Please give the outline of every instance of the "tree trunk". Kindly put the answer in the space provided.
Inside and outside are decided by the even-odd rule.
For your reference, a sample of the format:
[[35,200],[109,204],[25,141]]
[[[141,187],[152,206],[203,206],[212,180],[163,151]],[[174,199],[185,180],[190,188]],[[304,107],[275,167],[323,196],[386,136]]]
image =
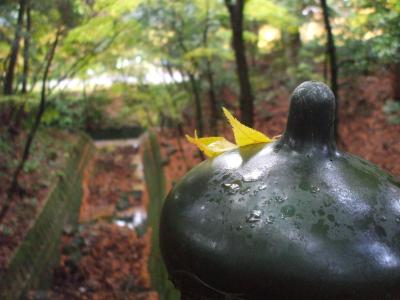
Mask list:
[[258,64],[257,63],[258,44],[259,42],[259,24],[257,21],[253,21],[251,25],[251,30],[256,36],[257,37],[255,41],[253,41],[250,45],[250,65],[252,69],[253,69],[257,68]]
[[207,57],[206,64],[206,71],[207,79],[209,86],[209,92],[208,90],[210,105],[211,112],[210,125],[212,134],[217,136],[218,134],[218,128],[219,110],[215,93],[215,87],[213,73],[210,60]]
[[200,93],[199,91],[197,82],[193,73],[188,72],[188,75],[192,90],[193,96],[194,96],[196,112],[196,127],[199,133],[199,136],[202,137],[204,133],[203,126],[203,120],[201,104]]
[[296,30],[291,32],[285,31],[282,32],[282,41],[283,39],[285,58],[287,63],[286,66],[286,72],[291,89],[299,84],[298,80],[299,81],[304,81],[308,78],[301,78],[292,73],[297,70],[295,69],[299,64],[299,52],[301,48],[301,44],[300,33],[297,27]]
[[26,6],[26,23],[25,28],[26,28],[24,36],[24,54],[23,59],[24,57],[23,73],[22,84],[22,88],[21,92],[24,94],[28,93],[27,92],[27,87],[29,72],[29,65],[30,51],[31,29],[31,9],[30,0],[25,0],[27,1]]
[[8,194],[8,199],[4,204],[0,212],[0,220],[3,218],[8,210],[12,196],[19,188],[18,179],[20,172],[22,171],[26,161],[28,160],[32,143],[40,124],[42,116],[45,110],[46,102],[46,89],[47,81],[50,69],[55,53],[58,43],[61,32],[61,29],[59,28],[56,33],[56,37],[49,50],[46,61],[46,66],[43,75],[42,82],[41,95],[40,102],[38,110],[36,114],[35,121],[27,137],[24,149],[22,158],[15,171],[12,180],[10,188]]
[[[201,104],[201,100],[199,88],[195,76],[192,72],[188,71],[187,74],[188,75],[191,88],[194,98],[195,102],[196,118],[196,126],[200,136],[203,136],[204,131],[203,122],[203,116]],[[178,43],[181,49],[184,54],[188,53],[188,50],[184,42],[184,38],[180,29],[177,25],[174,25],[175,28],[178,35]],[[198,69],[197,63],[192,59],[191,62],[195,68],[196,69]],[[204,157],[200,151],[200,153],[202,158]]]
[[393,99],[397,101],[400,101],[400,64],[399,62],[392,65],[392,74],[391,78],[393,95]]
[[177,131],[176,138],[178,147],[183,161],[186,168],[186,171],[188,171],[192,168],[191,167],[188,162],[186,157],[185,152],[182,145],[181,138],[182,137],[184,137],[184,132],[183,127],[181,123],[179,123],[176,125]]
[[240,101],[241,121],[247,125],[252,127],[253,125],[254,102],[249,75],[247,62],[246,60],[245,45],[243,37],[243,20],[244,0],[236,0],[235,2],[231,0],[224,0],[229,13],[232,30],[232,45],[235,55],[237,74],[239,79],[240,91]]
[[[23,68],[22,88],[21,90],[22,94],[27,94],[27,85],[29,73],[30,42],[31,36],[31,13],[30,0],[26,0],[26,18],[24,38]],[[18,134],[21,121],[24,111],[25,101],[24,99],[24,103],[19,104],[16,114],[14,118],[14,122],[10,122],[9,131],[12,136]]]
[[[211,63],[211,59],[206,55],[206,76],[209,88],[208,91],[210,106],[211,113],[210,124],[210,128],[213,135],[218,135],[218,127],[219,111],[215,91],[214,77],[212,68]],[[208,49],[208,42],[209,20],[209,0],[207,0],[206,5],[206,17],[204,30],[203,35],[203,46]]]
[[324,81],[327,81],[328,79],[328,64],[329,54],[325,50],[323,65],[323,75]]
[[320,0],[321,7],[323,11],[323,15],[325,27],[327,35],[327,53],[329,54],[330,64],[330,70],[331,88],[335,96],[336,100],[335,124],[335,135],[337,142],[339,137],[338,131],[339,113],[339,101],[338,78],[337,80],[338,74],[338,68],[336,56],[336,49],[333,36],[330,22],[329,17],[329,9],[327,5],[326,0]]
[[9,95],[13,94],[13,83],[15,75],[15,70],[17,62],[20,43],[21,35],[22,34],[23,20],[26,4],[26,0],[19,0],[19,7],[17,25],[15,33],[15,37],[12,45],[9,57],[10,57],[9,63],[7,69],[4,81],[4,95]]

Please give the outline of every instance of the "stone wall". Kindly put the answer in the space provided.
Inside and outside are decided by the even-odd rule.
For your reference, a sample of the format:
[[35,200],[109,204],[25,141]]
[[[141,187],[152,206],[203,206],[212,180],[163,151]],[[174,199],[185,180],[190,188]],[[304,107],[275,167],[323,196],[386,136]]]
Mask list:
[[162,207],[166,194],[166,181],[163,166],[160,147],[157,136],[155,132],[149,131],[149,133],[143,137],[143,165],[148,197],[148,225],[151,229],[151,250],[148,262],[148,268],[150,275],[152,288],[159,292],[159,300],[176,300],[180,299],[179,291],[174,288],[173,284],[169,281],[167,272],[161,257],[159,245],[159,223]]
[[22,242],[16,250],[8,268],[4,275],[0,280],[0,299],[5,300],[9,300],[19,299],[28,291],[33,288],[45,288],[50,285],[53,273],[53,267],[58,264],[59,260],[60,252],[59,244],[64,226],[76,226],[79,215],[79,210],[82,197],[82,177],[84,168],[94,153],[94,146],[90,138],[83,133],[79,133],[79,138],[75,144],[71,145],[68,159],[64,167],[58,174],[64,174],[59,177],[52,186],[45,202],[35,221]]

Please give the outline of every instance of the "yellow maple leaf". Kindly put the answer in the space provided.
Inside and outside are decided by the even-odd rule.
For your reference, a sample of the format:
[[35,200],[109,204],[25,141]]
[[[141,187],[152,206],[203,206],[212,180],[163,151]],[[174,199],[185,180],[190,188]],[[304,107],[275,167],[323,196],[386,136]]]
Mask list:
[[236,144],[239,146],[243,146],[260,143],[269,143],[273,141],[273,139],[271,139],[267,136],[260,132],[256,130],[246,126],[238,121],[227,109],[223,107],[223,111],[225,116],[228,120],[232,128],[235,139]]
[[197,133],[195,130],[194,137],[190,137],[189,135],[186,135],[187,140],[191,143],[195,144],[206,156],[210,157],[214,157],[224,152],[237,148],[238,147],[234,144],[230,142],[223,137],[208,137],[198,138]]

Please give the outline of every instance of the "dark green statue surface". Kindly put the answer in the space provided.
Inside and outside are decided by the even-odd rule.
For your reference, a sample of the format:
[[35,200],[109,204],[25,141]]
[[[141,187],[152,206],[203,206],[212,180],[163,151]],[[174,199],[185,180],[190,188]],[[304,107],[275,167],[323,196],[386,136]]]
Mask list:
[[196,299],[398,299],[400,295],[400,185],[389,175],[371,163],[336,149],[333,129],[335,105],[334,96],[326,85],[316,82],[305,82],[295,89],[292,97],[287,127],[281,139],[269,144],[260,144],[239,148],[203,162],[189,172],[173,189],[166,200],[163,208],[160,227],[160,241],[162,254],[172,281],[182,292],[183,298]]

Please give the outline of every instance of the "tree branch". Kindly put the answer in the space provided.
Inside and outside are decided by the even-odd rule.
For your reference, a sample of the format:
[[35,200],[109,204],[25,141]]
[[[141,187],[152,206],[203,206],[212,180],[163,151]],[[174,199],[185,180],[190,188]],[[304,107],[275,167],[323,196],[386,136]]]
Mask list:
[[22,171],[26,161],[28,160],[32,143],[40,124],[42,116],[45,110],[46,100],[46,86],[50,69],[55,53],[59,40],[61,32],[61,28],[59,27],[56,33],[55,39],[47,55],[47,61],[45,69],[43,74],[41,94],[40,102],[38,112],[37,110],[35,121],[30,132],[28,134],[24,149],[22,158],[15,171],[13,175],[12,181],[8,193],[7,201],[6,201],[1,209],[0,214],[0,220],[2,220],[8,211],[13,194],[19,189],[18,178],[21,171]]

